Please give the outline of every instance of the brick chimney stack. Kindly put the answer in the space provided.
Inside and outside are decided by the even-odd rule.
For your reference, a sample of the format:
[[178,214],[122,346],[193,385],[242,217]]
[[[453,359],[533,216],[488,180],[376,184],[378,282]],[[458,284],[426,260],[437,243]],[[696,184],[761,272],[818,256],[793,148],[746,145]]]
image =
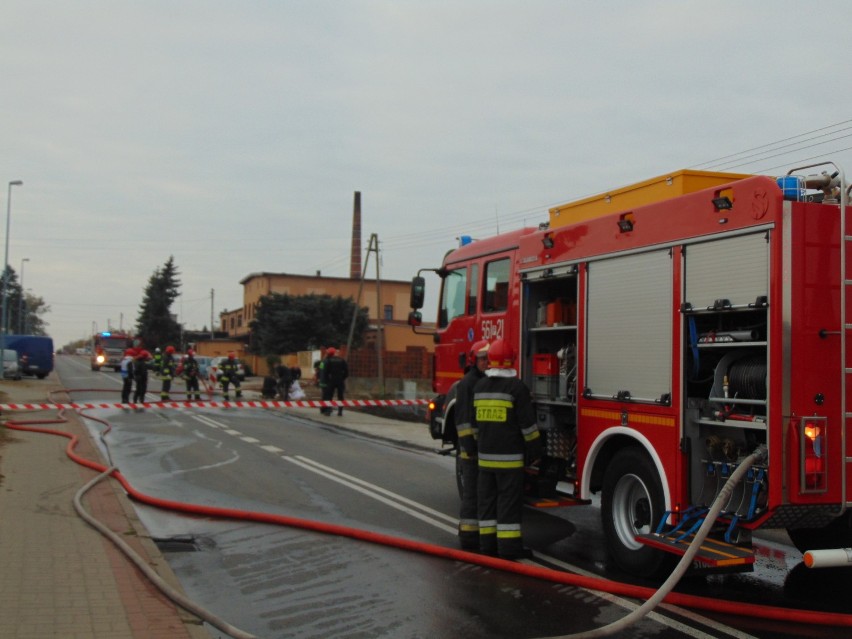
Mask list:
[[354,194],[354,203],[352,233],[351,256],[350,265],[350,279],[360,279],[361,275],[361,193],[357,191]]

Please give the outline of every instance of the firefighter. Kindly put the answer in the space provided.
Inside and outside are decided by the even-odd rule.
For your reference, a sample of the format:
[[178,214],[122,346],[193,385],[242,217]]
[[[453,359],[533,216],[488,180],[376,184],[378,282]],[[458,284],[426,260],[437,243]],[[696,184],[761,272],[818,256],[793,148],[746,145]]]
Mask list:
[[233,384],[235,391],[236,400],[238,401],[242,398],[240,373],[239,366],[239,361],[233,352],[230,352],[225,360],[220,364],[219,377],[219,381],[222,386],[224,400],[229,402],[229,385]]
[[[337,400],[344,401],[345,381],[348,377],[348,365],[345,359],[338,355],[337,350],[333,347],[329,347],[326,352],[327,356],[323,361],[322,375],[325,385],[323,389],[323,400],[328,401],[333,399],[336,390]],[[338,406],[338,416],[342,416],[343,412],[343,406]],[[332,407],[327,407],[325,414],[331,415],[333,411]]]
[[476,383],[484,377],[488,364],[488,342],[483,340],[473,344],[469,353],[465,376],[459,382],[456,388],[455,417],[459,446],[459,463],[461,471],[462,490],[458,530],[459,541],[462,550],[479,551],[479,524],[477,506],[477,479],[478,473],[476,431],[472,423],[473,399],[473,389]]
[[[325,391],[324,370],[325,360],[319,360],[314,362],[314,378],[316,383],[320,389],[320,395],[321,399],[325,399]],[[326,410],[326,408],[321,406],[319,409],[320,413],[324,415],[331,412]]]
[[489,369],[473,389],[473,428],[477,430],[478,460],[478,509],[481,552],[511,560],[529,557],[533,554],[523,546],[521,528],[523,501],[525,457],[535,464],[541,456],[542,444],[529,388],[517,377],[517,371],[514,367],[515,354],[511,346],[502,339],[496,339],[488,350]]
[[149,364],[149,368],[154,371],[154,374],[158,376],[160,373],[161,368],[162,360],[163,359],[161,350],[158,346],[154,351],[154,353]]
[[[159,365],[159,371],[162,382],[160,397],[161,401],[169,401],[170,397],[170,392],[172,380],[175,374],[175,369],[176,365],[174,358],[175,348],[170,345],[165,348],[165,352],[161,357]],[[155,367],[156,365],[156,357],[155,359]]]
[[281,401],[289,401],[289,390],[293,380],[293,372],[291,368],[280,363],[275,369],[276,375],[276,390]]
[[178,372],[184,380],[186,384],[186,401],[200,401],[201,397],[199,384],[200,368],[198,363],[194,356],[194,349],[188,349],[186,357],[179,367]]
[[136,384],[134,395],[134,403],[141,403],[145,401],[145,396],[147,392],[148,374],[151,363],[151,354],[146,350],[141,348],[137,350],[133,363],[133,377]]

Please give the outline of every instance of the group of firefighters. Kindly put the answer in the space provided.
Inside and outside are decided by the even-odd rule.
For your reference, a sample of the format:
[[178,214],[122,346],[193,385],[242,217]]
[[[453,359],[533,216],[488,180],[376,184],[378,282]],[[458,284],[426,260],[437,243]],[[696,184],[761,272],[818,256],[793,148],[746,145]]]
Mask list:
[[[188,350],[186,356],[179,361],[175,360],[175,347],[168,346],[163,350],[156,348],[153,354],[141,347],[133,347],[126,350],[120,366],[120,370],[123,382],[122,389],[122,403],[130,403],[134,381],[133,403],[144,403],[147,390],[149,372],[153,371],[161,381],[160,401],[170,401],[172,380],[176,377],[180,377],[186,382],[186,402],[201,400],[200,384],[201,376],[200,366],[195,358],[193,349]],[[237,401],[242,397],[241,385],[242,375],[239,362],[234,353],[229,353],[227,358],[219,366],[217,381],[222,386],[224,401],[230,400],[229,389],[233,384]]]
[[[130,403],[132,393],[133,403],[144,403],[147,390],[149,372],[153,372],[161,381],[160,401],[169,401],[173,378],[182,378],[186,384],[186,401],[201,401],[200,389],[201,371],[192,349],[179,361],[175,361],[175,347],[168,346],[163,350],[156,348],[153,354],[140,346],[126,349],[120,367],[123,382],[122,391],[122,403]],[[317,383],[321,387],[323,400],[332,400],[336,393],[338,400],[343,401],[348,368],[346,361],[338,354],[335,348],[329,347],[326,352],[326,357],[316,365]],[[221,385],[225,402],[230,400],[230,386],[234,387],[236,400],[242,399],[241,383],[243,374],[239,360],[232,351],[219,365],[216,381]],[[291,384],[299,377],[298,369],[280,366],[276,370],[278,378],[273,385],[284,401],[288,401]],[[321,413],[331,415],[332,408],[322,407]],[[344,409],[338,406],[338,415],[342,415]],[[135,392],[131,392],[135,381]]]
[[513,348],[501,338],[492,342],[482,341],[475,343],[470,350],[466,374],[457,385],[455,410],[462,481],[462,496],[458,531],[460,544],[463,549],[512,560],[530,557],[532,553],[523,545],[521,531],[524,490],[525,465],[537,466],[543,452],[543,448],[530,391],[518,377]]

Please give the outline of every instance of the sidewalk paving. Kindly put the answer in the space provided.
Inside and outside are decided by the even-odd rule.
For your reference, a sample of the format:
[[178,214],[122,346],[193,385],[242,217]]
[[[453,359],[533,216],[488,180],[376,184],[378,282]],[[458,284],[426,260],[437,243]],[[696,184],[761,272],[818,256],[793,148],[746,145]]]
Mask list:
[[[45,637],[131,639],[207,639],[211,637],[195,616],[180,609],[149,583],[135,566],[106,539],[79,518],[73,506],[74,495],[98,473],[75,464],[65,453],[68,438],[0,428],[0,637],[7,639],[40,639]],[[133,547],[166,582],[180,589],[177,578],[137,517],[130,500],[115,481],[101,481],[82,499],[85,508]],[[319,414],[318,409],[279,409],[338,428],[352,430],[368,436],[430,451],[440,447],[440,443],[432,440],[424,423],[385,419],[345,408],[343,416]],[[63,388],[54,372],[45,380],[0,381],[0,403],[44,402],[48,391]],[[79,435],[76,451],[87,458],[104,462],[77,414],[67,413],[67,423],[36,425]],[[56,411],[5,413],[1,421],[10,419],[24,422],[56,419]]]

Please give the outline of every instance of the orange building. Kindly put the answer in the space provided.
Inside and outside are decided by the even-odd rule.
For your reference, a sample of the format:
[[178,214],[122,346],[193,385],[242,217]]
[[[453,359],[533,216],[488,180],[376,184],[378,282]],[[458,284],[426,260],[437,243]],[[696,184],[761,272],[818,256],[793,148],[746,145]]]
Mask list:
[[382,330],[383,351],[403,351],[412,346],[425,347],[430,353],[435,349],[432,336],[413,333],[407,323],[409,309],[410,281],[386,280],[365,279],[362,286],[359,279],[303,275],[261,272],[249,274],[239,282],[243,287],[243,304],[241,308],[220,313],[220,330],[226,333],[232,340],[247,341],[251,321],[255,319],[261,297],[275,293],[295,296],[312,295],[326,295],[357,299],[361,288],[360,307],[367,307],[369,328],[366,337],[366,346],[370,347],[375,344],[380,325]]

